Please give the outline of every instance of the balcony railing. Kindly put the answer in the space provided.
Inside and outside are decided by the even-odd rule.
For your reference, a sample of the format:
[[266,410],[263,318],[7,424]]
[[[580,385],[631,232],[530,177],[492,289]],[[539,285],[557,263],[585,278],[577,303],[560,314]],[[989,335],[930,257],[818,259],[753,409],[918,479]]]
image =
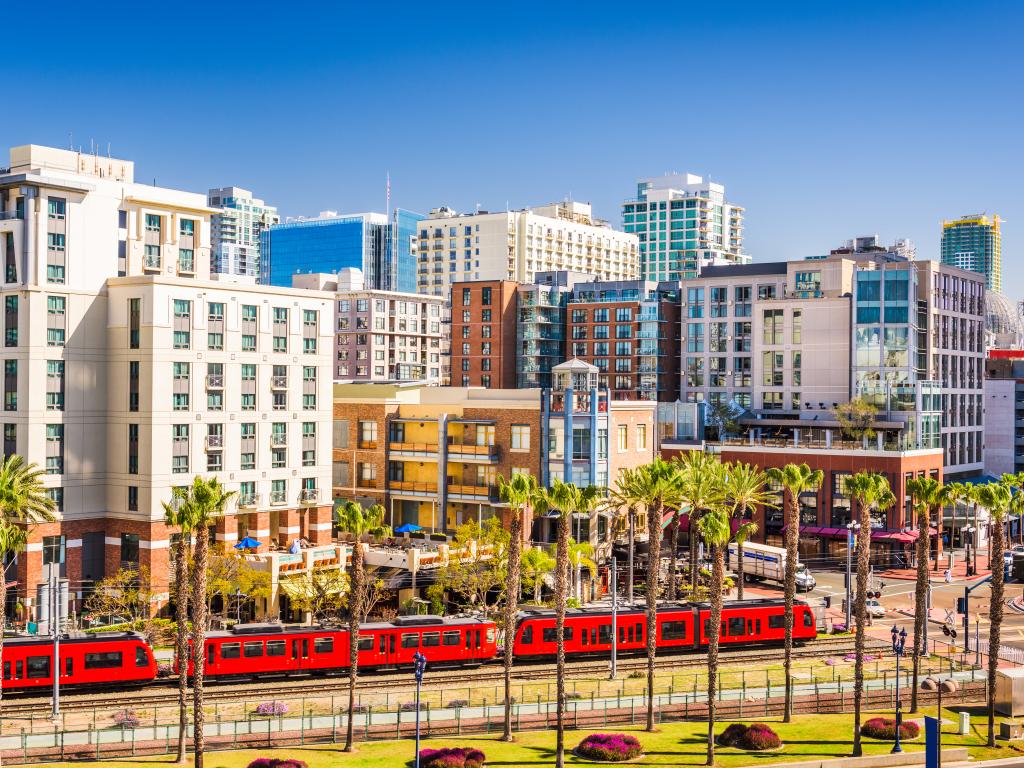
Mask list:
[[357,441],[357,445],[359,449],[372,450],[377,449],[378,445],[377,440],[365,440],[361,439]]
[[19,220],[24,218],[21,212],[16,210],[8,210],[6,211],[0,211],[0,221],[7,220]]
[[238,501],[238,506],[241,508],[253,508],[258,507],[261,501],[261,495],[256,493],[239,494]]
[[363,488],[374,489],[378,488],[378,483],[377,479],[373,478],[358,478],[356,484],[358,488]]
[[161,269],[162,260],[160,255],[143,255],[143,267],[146,269],[152,269],[157,270]]
[[206,377],[206,385],[207,389],[223,389],[224,385],[223,376],[222,374],[208,374]]
[[495,460],[499,459],[499,447],[494,445],[482,445],[461,443],[449,440],[448,449],[449,456],[470,456],[478,458],[485,458]]
[[282,505],[287,503],[287,495],[285,491],[271,491],[270,496],[270,505]]
[[288,442],[286,433],[272,433],[270,438],[271,446],[276,448],[287,447]]
[[305,504],[316,504],[319,500],[319,494],[318,489],[312,488],[306,488],[301,490],[300,495],[300,503]]
[[271,389],[287,389],[288,385],[288,376],[283,376],[276,375],[271,377]]
[[422,455],[436,455],[438,451],[438,445],[435,443],[419,443],[397,442],[389,442],[389,450],[395,452],[410,453]]
[[224,439],[223,435],[207,435],[206,440],[206,448],[208,451],[213,450],[222,450],[223,448]]
[[424,482],[402,481],[391,480],[388,484],[388,489],[393,492],[419,493],[428,494],[436,494],[438,489],[437,483]]
[[447,487],[448,495],[453,496],[472,497],[475,499],[487,500],[485,499],[496,498],[497,492],[497,487],[488,485],[469,485],[452,483],[448,483]]

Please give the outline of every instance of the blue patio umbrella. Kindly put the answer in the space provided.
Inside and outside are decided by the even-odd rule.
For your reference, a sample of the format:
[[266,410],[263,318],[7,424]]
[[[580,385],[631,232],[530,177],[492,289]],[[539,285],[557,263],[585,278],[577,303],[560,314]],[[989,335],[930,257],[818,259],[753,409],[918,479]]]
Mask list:
[[406,523],[396,528],[395,531],[397,533],[406,533],[418,531],[422,531],[424,527],[414,524]]
[[250,537],[246,536],[237,543],[233,548],[241,550],[256,549],[260,546],[260,542]]

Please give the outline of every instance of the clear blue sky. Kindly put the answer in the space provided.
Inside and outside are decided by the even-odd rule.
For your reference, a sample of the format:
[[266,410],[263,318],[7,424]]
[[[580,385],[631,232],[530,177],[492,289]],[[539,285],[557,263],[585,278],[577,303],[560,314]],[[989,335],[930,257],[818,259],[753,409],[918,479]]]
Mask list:
[[821,253],[858,233],[913,238],[922,257],[936,257],[941,218],[988,210],[1004,215],[1004,286],[1013,299],[1024,298],[1024,214],[1022,132],[1024,121],[1024,2],[883,2],[567,3],[471,3],[363,4],[247,3],[104,4],[64,10],[17,2],[4,10],[3,115],[0,144],[68,144],[111,143],[114,155],[136,160],[138,178],[198,191],[228,183],[250,188],[289,215],[384,208],[385,172],[392,174],[392,203],[421,212],[444,203],[459,209],[518,207],[571,197],[594,203],[597,213],[620,225],[619,203],[634,194],[636,178],[673,170],[704,174],[726,185],[729,198],[747,208],[746,248],[759,261]]

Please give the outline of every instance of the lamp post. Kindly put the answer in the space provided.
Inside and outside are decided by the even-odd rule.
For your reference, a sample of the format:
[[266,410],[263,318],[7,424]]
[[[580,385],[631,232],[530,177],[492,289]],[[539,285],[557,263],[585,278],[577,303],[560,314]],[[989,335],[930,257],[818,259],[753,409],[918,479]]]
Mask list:
[[610,679],[614,680],[617,675],[617,615],[618,611],[617,596],[617,561],[613,555],[610,565],[612,595],[611,648],[610,671]]
[[236,598],[236,624],[241,624],[240,616],[241,598],[242,594],[240,588],[236,588],[235,596]]
[[859,523],[855,521],[851,521],[846,525],[847,531],[847,546],[846,581],[846,596],[845,609],[846,631],[849,632],[852,621],[852,555],[856,533],[861,527]]
[[902,753],[902,749],[900,740],[902,721],[902,708],[900,682],[900,660],[904,653],[907,634],[905,629],[900,630],[894,625],[891,630],[892,642],[892,646],[896,661],[896,700],[895,704],[896,714],[895,718],[896,720],[895,741],[891,753]]
[[937,764],[937,768],[941,768],[942,728],[942,699],[943,693],[955,693],[958,689],[958,683],[954,678],[942,679],[929,677],[924,679],[920,685],[921,690],[928,692],[936,691],[937,695],[937,717],[936,730],[937,742],[936,746]]
[[413,658],[415,663],[414,670],[416,683],[415,706],[416,711],[415,732],[415,758],[414,760],[415,768],[420,768],[420,692],[423,674],[427,663],[427,658],[421,652],[416,652]]
[[964,530],[965,557],[966,567],[966,575],[970,576],[974,575],[974,569],[972,563],[971,552],[974,547],[974,537],[976,529],[969,524]]

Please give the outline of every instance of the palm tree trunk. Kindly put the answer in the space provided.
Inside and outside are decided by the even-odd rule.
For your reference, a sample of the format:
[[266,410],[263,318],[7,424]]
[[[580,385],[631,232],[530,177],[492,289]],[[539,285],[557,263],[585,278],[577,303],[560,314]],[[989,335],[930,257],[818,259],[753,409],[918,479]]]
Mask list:
[[513,661],[513,652],[520,585],[520,563],[522,544],[522,524],[521,511],[513,506],[510,524],[510,542],[509,546],[504,629],[504,690],[505,696],[503,741],[512,741],[512,701],[511,692]]
[[209,542],[208,530],[201,525],[196,532],[192,601],[193,611],[192,643],[194,660],[193,689],[193,720],[194,762],[195,768],[203,768],[205,741],[204,729],[205,719],[203,707],[204,703],[205,640],[207,618],[207,603],[205,598],[207,578],[207,569]]
[[724,578],[724,558],[722,548],[714,544],[711,590],[711,606],[708,660],[708,725],[706,765],[713,766],[715,758],[714,737],[717,702],[716,703],[720,629],[723,603],[722,590]]
[[565,684],[565,656],[564,631],[569,573],[569,560],[568,556],[569,540],[569,525],[567,512],[563,509],[558,519],[556,563],[556,641],[557,645],[556,674],[557,701],[556,706],[557,713],[556,736],[556,768],[564,768],[564,734],[565,726],[564,717],[566,705]]
[[860,503],[860,521],[861,527],[858,532],[856,590],[855,602],[856,616],[854,690],[854,706],[855,714],[853,756],[858,757],[862,755],[861,733],[861,714],[864,685],[864,660],[866,609],[866,596],[868,583],[871,525],[868,505]]
[[912,655],[913,681],[911,696],[911,713],[916,713],[918,709],[918,684],[921,655],[927,653],[927,649],[922,649],[925,622],[929,619],[925,613],[929,577],[928,570],[928,545],[929,511],[926,507],[919,516],[918,522],[917,561],[917,572],[915,594],[914,642]]
[[[669,529],[670,549],[670,565],[666,585],[666,599],[673,602],[676,598],[677,584],[676,573],[678,561],[677,555],[680,520],[680,513],[677,508],[673,514]],[[690,530],[690,537],[692,542],[693,533],[694,529],[691,523]]]
[[690,580],[691,592],[695,601],[697,598],[699,583],[699,560],[698,555],[700,536],[699,530],[696,525],[699,515],[691,508],[689,517],[690,561]]
[[736,550],[737,554],[737,590],[738,600],[742,601],[744,598],[744,583],[745,579],[743,567],[744,561],[744,551],[742,539],[737,539],[737,546]]
[[352,551],[352,562],[350,580],[349,629],[350,645],[349,672],[349,701],[345,743],[343,751],[350,752],[354,751],[354,734],[355,692],[358,675],[358,640],[359,620],[361,613],[364,588],[363,559],[363,551],[357,534]]
[[635,533],[635,508],[631,506],[628,511],[629,540],[628,545],[628,567],[629,571],[628,578],[628,602],[631,609],[634,605],[634,596],[633,592],[634,576],[634,565],[635,545],[634,541]]
[[1004,555],[1004,531],[1002,521],[998,521],[993,530],[993,558],[990,565],[991,571],[991,602],[989,612],[990,621],[988,667],[988,747],[995,747],[995,695],[1001,636],[1001,625],[1003,617],[1004,577],[1003,559]]
[[176,652],[179,669],[178,689],[179,699],[179,730],[176,763],[181,764],[186,763],[188,720],[188,662],[189,656],[188,637],[189,591],[188,555],[185,535],[183,531],[176,546],[175,586],[176,618]]
[[657,606],[656,602],[660,561],[661,520],[663,512],[660,499],[648,509],[648,525],[649,547],[645,594],[647,611],[646,620],[647,682],[647,708],[646,731],[654,732],[654,701],[656,644]]
[[784,620],[785,628],[784,661],[785,688],[784,707],[784,722],[790,722],[792,717],[793,697],[791,669],[793,644],[794,604],[796,585],[796,573],[799,530],[799,521],[795,493],[790,492],[790,518],[786,525],[785,543],[787,552],[784,576],[784,593],[785,609]]

